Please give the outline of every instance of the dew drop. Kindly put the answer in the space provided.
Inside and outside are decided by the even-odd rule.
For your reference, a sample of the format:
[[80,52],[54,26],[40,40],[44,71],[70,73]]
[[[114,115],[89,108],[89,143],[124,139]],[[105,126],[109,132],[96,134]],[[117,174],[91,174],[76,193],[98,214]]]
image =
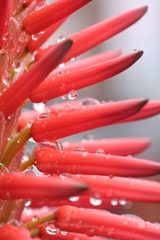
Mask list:
[[85,148],[82,146],[77,146],[74,150],[74,152],[81,153],[85,152]]
[[54,235],[58,233],[59,229],[55,227],[54,222],[55,221],[49,221],[51,222],[46,222],[45,226],[46,230],[46,232],[50,235]]
[[71,100],[75,100],[77,97],[77,91],[73,90],[71,90],[68,94],[68,99]]
[[35,222],[39,219],[39,216],[36,215],[32,217],[32,221]]
[[80,197],[78,196],[72,196],[68,199],[72,202],[77,202],[78,201]]
[[61,63],[61,65],[60,63],[58,67],[60,68],[64,68],[65,67],[65,63]]
[[87,99],[82,102],[82,106],[94,105],[98,105],[99,103],[99,101],[95,99],[90,98],[88,99]]
[[113,235],[114,233],[114,228],[112,227],[108,229],[108,233],[109,235]]
[[96,154],[99,155],[104,155],[105,153],[105,151],[103,149],[99,148],[96,150]]
[[90,197],[89,202],[94,206],[100,206],[102,203],[102,199],[93,197]]
[[70,60],[71,62],[75,62],[76,60],[75,56],[74,58],[73,56]]
[[31,200],[29,198],[29,200],[25,202],[25,207],[29,207],[31,204]]
[[49,113],[41,113],[38,117],[38,119],[42,119],[49,118],[53,117],[53,115]]
[[111,202],[112,207],[113,206],[117,206],[118,202],[117,199],[112,199]]
[[61,234],[64,236],[68,235],[68,232],[66,231],[61,231]]
[[126,204],[126,200],[124,199],[120,199],[119,202],[120,205],[123,206]]
[[33,34],[31,37],[33,41],[38,41],[40,37],[40,36],[39,32],[38,34]]
[[65,95],[64,94],[61,98],[64,100],[65,100],[67,96]]

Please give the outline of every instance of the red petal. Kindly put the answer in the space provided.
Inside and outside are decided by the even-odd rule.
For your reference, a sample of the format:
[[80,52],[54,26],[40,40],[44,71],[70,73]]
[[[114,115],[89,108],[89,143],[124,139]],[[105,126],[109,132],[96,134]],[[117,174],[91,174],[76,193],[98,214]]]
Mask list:
[[59,198],[67,196],[71,196],[75,194],[83,191],[87,189],[85,185],[78,182],[73,182],[69,180],[67,181],[62,181],[64,180],[57,177],[45,177],[32,175],[17,173],[15,174],[1,174],[0,177],[0,198],[5,200],[10,199],[8,200],[15,199],[30,199],[39,200],[45,198],[50,199]]
[[[146,13],[147,9],[147,7],[145,6],[122,14],[117,16],[110,19],[108,19],[90,27],[85,29],[82,31],[71,36],[70,37],[74,42],[74,46],[70,52],[64,59],[65,62],[71,59],[72,58],[77,56],[85,52],[94,47],[113,36],[122,31],[137,21]],[[54,45],[42,50],[38,51],[36,55],[36,60],[40,59],[44,54],[49,51],[49,49],[53,47]],[[88,39],[92,39],[89,42]]]
[[85,150],[87,152],[94,153],[99,149],[101,149],[105,152],[103,153],[121,156],[132,155],[136,154],[145,150],[150,144],[151,143],[149,139],[141,138],[115,138],[113,139],[98,139],[84,140],[77,142],[69,142],[67,141],[62,144],[65,151],[72,151],[76,149],[77,147],[82,146]]
[[123,157],[111,155],[101,154],[96,154],[84,152],[75,152],[59,151],[54,149],[50,147],[45,147],[39,148],[35,151],[36,168],[37,167],[39,171],[49,174],[52,173],[60,174],[59,173],[83,174],[96,175],[108,175],[128,177],[148,176],[158,174],[160,173],[160,163],[147,160],[133,158],[131,157]]
[[42,118],[42,117],[38,119],[32,124],[31,129],[31,134],[35,141],[41,142],[45,140],[54,140],[81,132],[96,128],[113,124],[117,122],[121,119],[123,119],[134,114],[142,108],[146,104],[146,100],[142,100],[136,99],[138,100],[130,100],[113,103],[102,104],[84,107],[83,109],[77,111],[71,112],[65,114],[61,114],[54,116],[49,116],[49,118]]
[[31,238],[28,230],[22,227],[17,226],[13,226],[9,224],[5,224],[1,226],[0,227],[0,234],[1,240],[21,240],[19,239],[28,240],[32,240],[32,238]]
[[8,40],[3,40],[8,38],[4,35],[7,34],[8,30],[9,20],[11,11],[11,7],[12,1],[10,0],[6,0],[4,1],[0,1],[0,21],[1,25],[0,30],[0,50],[6,42]]
[[41,61],[37,62],[32,68],[21,76],[20,76],[18,80],[11,85],[0,97],[0,111],[2,111],[6,117],[12,114],[24,101],[29,95],[44,79],[59,63],[59,61],[63,58],[70,48],[72,44],[72,41],[68,40],[59,45],[45,56],[44,57]]
[[99,193],[99,194],[102,198],[119,199],[123,199],[131,201],[142,202],[159,203],[160,199],[160,183],[152,181],[135,179],[126,178],[118,177],[96,176],[93,176],[81,175],[81,177],[80,178],[76,176],[72,176],[72,179],[77,181],[78,179],[88,185],[90,190],[86,192],[86,196],[91,195],[91,196],[95,193]]
[[126,240],[132,239],[137,240],[159,240],[160,236],[160,227],[155,224],[143,221],[144,220],[136,220],[125,216],[121,216],[113,214],[109,212],[92,209],[77,208],[70,206],[65,205],[59,208],[57,212],[56,219],[56,224],[61,230],[82,233],[84,233],[90,236],[102,236]]
[[57,97],[62,96],[71,91],[72,89],[77,90],[97,83],[105,80],[116,75],[130,67],[132,65],[142,56],[143,52],[139,51],[128,55],[112,59],[113,60],[108,60],[108,53],[105,59],[104,54],[97,57],[97,61],[92,64],[90,63],[95,61],[89,58],[87,62],[85,59],[85,67],[83,62],[78,65],[78,62],[72,71],[72,66],[67,68],[63,69],[60,75],[60,70],[55,71],[47,77],[45,81],[32,93],[30,97],[31,101],[36,102],[43,102]]
[[77,1],[73,0],[60,0],[62,1],[57,1],[42,8],[32,13],[25,18],[23,22],[23,26],[25,30],[28,34],[34,34],[39,32],[49,27],[50,26],[66,17],[76,11],[83,6],[91,1],[92,0],[81,0]]

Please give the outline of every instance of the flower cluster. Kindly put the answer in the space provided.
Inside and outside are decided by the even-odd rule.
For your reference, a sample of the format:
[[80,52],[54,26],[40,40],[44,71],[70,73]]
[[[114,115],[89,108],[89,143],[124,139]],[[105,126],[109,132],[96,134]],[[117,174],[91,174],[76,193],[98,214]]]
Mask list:
[[[147,222],[137,216],[130,216],[111,213],[113,210],[122,208],[131,202],[152,203],[160,203],[160,183],[141,178],[160,174],[160,163],[129,156],[141,152],[149,146],[150,140],[142,138],[91,139],[87,138],[77,142],[60,141],[65,137],[108,125],[126,123],[154,116],[160,112],[160,101],[154,101],[143,99],[133,99],[116,102],[105,102],[90,98],[76,99],[77,90],[98,83],[116,75],[133,65],[142,55],[144,51],[134,51],[127,55],[121,55],[120,50],[101,53],[75,62],[76,57],[103,42],[137,22],[147,12],[147,6],[141,7],[100,22],[77,33],[67,38],[62,37],[54,44],[46,48],[40,48],[43,44],[67,19],[70,15],[82,7],[91,2],[91,0],[58,0],[48,4],[43,0],[6,0],[0,2],[1,21],[0,34],[0,169],[0,240],[7,240],[40,240],[61,239],[72,240],[107,239],[140,240],[160,240],[160,224]],[[65,98],[67,93],[70,100],[57,104],[44,105],[49,101],[61,96]],[[33,102],[35,109],[26,111],[26,104]],[[28,151],[27,142],[32,142],[34,147],[33,151]],[[36,111],[39,107],[44,109]]]

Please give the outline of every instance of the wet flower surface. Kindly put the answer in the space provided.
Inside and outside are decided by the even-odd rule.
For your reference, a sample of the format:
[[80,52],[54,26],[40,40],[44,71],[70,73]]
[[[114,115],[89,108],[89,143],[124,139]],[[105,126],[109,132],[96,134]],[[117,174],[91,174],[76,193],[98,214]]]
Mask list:
[[[114,102],[106,102],[91,98],[77,98],[77,91],[115,76],[133,65],[143,54],[143,50],[123,55],[120,50],[113,50],[75,61],[76,57],[89,50],[124,30],[139,20],[147,12],[147,6],[141,7],[100,22],[66,38],[61,36],[56,43],[42,49],[43,43],[69,18],[71,14],[88,4],[92,4],[92,0],[57,0],[49,4],[44,0],[8,0],[0,2],[0,18],[1,22],[0,33],[0,169],[0,240],[7,240],[48,240],[52,239],[89,240],[111,239],[120,240],[160,240],[160,223],[152,223],[134,215],[119,215],[118,211],[134,202],[145,203],[160,203],[160,183],[142,178],[156,175],[160,173],[160,164],[151,160],[141,159],[133,156],[145,150],[151,143],[150,139],[144,138],[135,138],[95,139],[91,136],[75,142],[63,141],[63,138],[79,133],[98,128],[116,124],[122,124],[151,117],[160,113],[160,100],[132,99]],[[53,99],[60,97],[65,101],[56,104]],[[29,110],[28,105],[32,103],[34,109]],[[33,146],[28,150],[28,143]],[[47,104],[49,100],[53,100],[51,104]]]

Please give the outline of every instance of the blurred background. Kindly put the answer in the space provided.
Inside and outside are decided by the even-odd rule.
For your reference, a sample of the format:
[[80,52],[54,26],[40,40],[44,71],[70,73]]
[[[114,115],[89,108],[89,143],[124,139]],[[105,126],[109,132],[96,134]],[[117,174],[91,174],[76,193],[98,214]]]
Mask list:
[[[133,66],[129,69],[115,77],[103,82],[87,88],[77,91],[78,98],[87,96],[101,100],[109,101],[111,100],[115,101],[136,98],[160,99],[160,83],[159,79],[160,73],[159,59],[160,53],[160,27],[159,29],[160,17],[159,13],[160,5],[160,0],[137,0],[131,1],[125,0],[121,1],[113,0],[93,0],[93,1],[72,15],[54,35],[50,40],[50,43],[54,43],[61,34],[67,37],[89,26],[105,19],[138,7],[148,5],[149,9],[147,13],[142,19],[126,30],[100,45],[91,51],[77,58],[78,59],[90,55],[113,49],[122,49],[124,54],[132,52],[134,49],[143,50],[145,55]],[[160,160],[160,115],[149,119],[132,123],[111,126],[87,132],[87,134],[91,134],[98,138],[129,137],[147,137],[152,138],[153,142],[149,149],[137,157],[141,157],[158,161]],[[145,209],[140,205],[133,206],[129,212],[133,212],[137,211],[139,215],[148,220],[153,221],[160,220],[160,217],[158,213],[158,206],[153,204],[148,207],[148,205],[144,205]],[[69,140],[79,140],[83,138],[84,133],[72,136]],[[55,102],[64,100],[60,99],[53,100]]]

